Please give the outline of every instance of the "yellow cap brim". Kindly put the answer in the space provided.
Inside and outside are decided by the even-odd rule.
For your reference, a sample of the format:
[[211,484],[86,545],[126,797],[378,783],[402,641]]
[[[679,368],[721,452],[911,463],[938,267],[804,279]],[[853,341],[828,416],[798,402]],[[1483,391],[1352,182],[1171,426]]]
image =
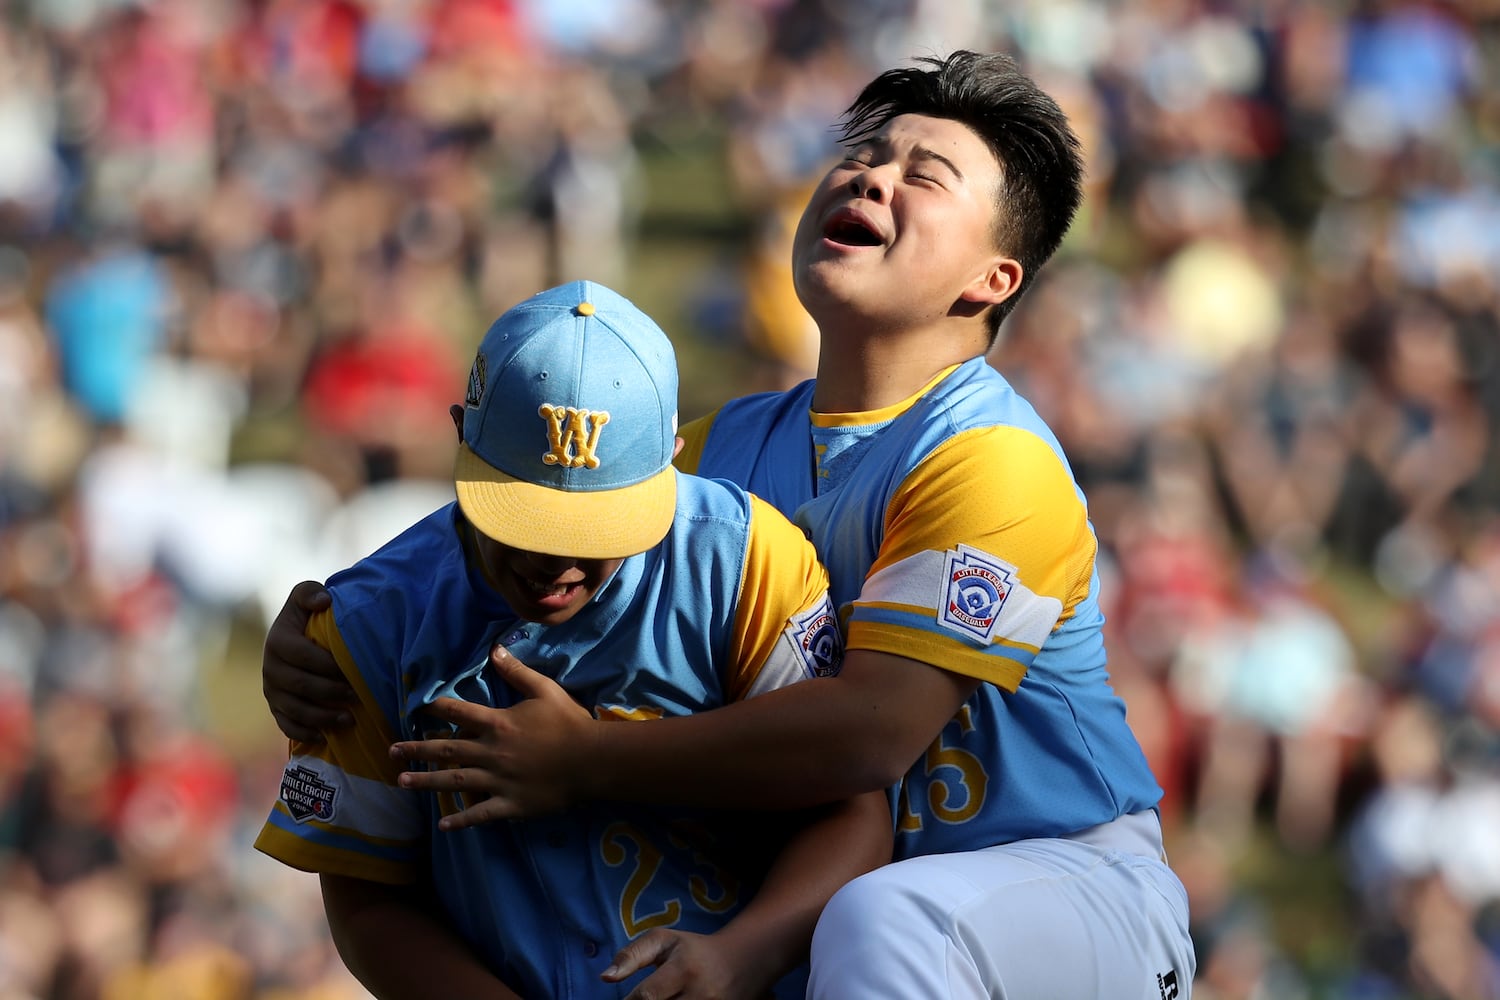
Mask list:
[[455,486],[460,509],[477,530],[505,545],[522,550],[583,559],[622,559],[655,547],[669,531],[676,512],[676,470],[670,466],[640,483],[597,492],[565,491],[519,480],[487,464],[465,445],[460,445],[455,465]]

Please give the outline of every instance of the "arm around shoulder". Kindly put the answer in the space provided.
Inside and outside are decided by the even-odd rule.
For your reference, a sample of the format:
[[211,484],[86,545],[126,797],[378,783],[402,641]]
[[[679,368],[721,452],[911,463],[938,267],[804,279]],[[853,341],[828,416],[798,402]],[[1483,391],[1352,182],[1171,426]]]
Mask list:
[[854,650],[846,653],[840,674],[765,693],[712,711],[659,720],[645,726],[592,725],[588,739],[575,743],[569,752],[580,756],[568,770],[583,787],[581,798],[664,802],[740,808],[796,808],[837,801],[884,788],[899,780],[978,686],[979,680],[891,654]]
[[263,697],[279,729],[290,739],[315,744],[323,741],[325,731],[345,728],[351,722],[347,707],[355,701],[354,693],[331,654],[305,634],[312,617],[331,608],[331,596],[318,582],[304,581],[296,585],[268,629],[262,652]]

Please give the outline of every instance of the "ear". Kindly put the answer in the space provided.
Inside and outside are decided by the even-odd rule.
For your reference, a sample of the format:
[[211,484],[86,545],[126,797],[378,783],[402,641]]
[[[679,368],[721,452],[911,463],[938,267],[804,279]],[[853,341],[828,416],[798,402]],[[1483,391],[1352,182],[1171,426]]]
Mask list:
[[965,288],[960,296],[962,300],[987,306],[1000,303],[1019,290],[1024,273],[1021,263],[1013,257],[997,256],[990,261],[983,272],[979,275]]
[[685,443],[684,439],[679,436],[675,438],[675,442],[672,457],[674,460],[684,447]]
[[463,439],[463,431],[464,407],[459,404],[451,404],[448,412],[454,424],[460,443]]

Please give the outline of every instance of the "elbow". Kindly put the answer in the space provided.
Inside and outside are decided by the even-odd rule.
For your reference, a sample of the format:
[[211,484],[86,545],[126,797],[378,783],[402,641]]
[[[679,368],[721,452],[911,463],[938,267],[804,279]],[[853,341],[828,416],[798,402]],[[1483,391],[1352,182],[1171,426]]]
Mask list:
[[890,787],[900,782],[919,755],[903,756],[886,752],[870,763],[869,787],[882,789]]
[[910,719],[894,719],[886,726],[878,713],[873,717],[868,714],[847,721],[841,730],[845,735],[832,756],[841,779],[838,792],[841,796],[856,795],[877,790],[885,790],[899,783],[925,750],[931,739],[912,725]]
[[844,768],[849,781],[848,794],[857,794],[887,789],[900,782],[921,753],[921,749],[912,749],[908,741],[901,740],[893,735],[889,738],[880,735],[860,741],[858,746],[852,747]]
[[856,650],[846,654],[841,672],[826,683],[826,695],[819,706],[824,732],[840,733],[841,765],[848,768],[851,794],[897,785],[928,749],[981,681],[893,654]]

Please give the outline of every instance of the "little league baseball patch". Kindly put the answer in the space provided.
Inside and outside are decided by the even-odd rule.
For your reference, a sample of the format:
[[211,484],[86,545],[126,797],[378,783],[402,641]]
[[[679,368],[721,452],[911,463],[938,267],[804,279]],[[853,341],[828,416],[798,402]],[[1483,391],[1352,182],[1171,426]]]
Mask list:
[[963,544],[945,554],[944,578],[946,591],[939,615],[939,623],[950,630],[987,642],[991,641],[1001,611],[1015,583],[1015,568],[979,550]]

